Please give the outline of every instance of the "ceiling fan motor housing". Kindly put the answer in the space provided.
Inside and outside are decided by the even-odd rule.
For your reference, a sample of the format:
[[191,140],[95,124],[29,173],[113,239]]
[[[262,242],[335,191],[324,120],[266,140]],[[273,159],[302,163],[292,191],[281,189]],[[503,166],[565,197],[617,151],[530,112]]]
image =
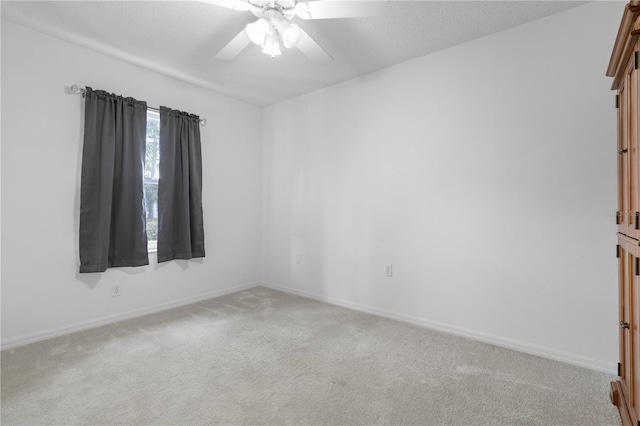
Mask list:
[[252,10],[253,14],[260,19],[254,23],[246,25],[246,31],[252,42],[262,46],[264,52],[273,55],[280,55],[279,42],[281,38],[283,45],[287,48],[291,48],[296,46],[301,38],[302,32],[299,26],[288,22],[296,15],[291,8],[286,9],[285,6],[291,5],[295,6],[295,2],[291,0],[283,0],[284,5],[275,2],[271,3],[265,2],[261,10]]
[[260,18],[265,17],[266,19],[268,12],[278,12],[282,18],[289,20],[295,16],[295,7],[298,2],[294,0],[279,0],[275,1],[263,0],[249,0],[246,2],[256,7],[250,9],[255,16]]
[[366,1],[359,2],[328,0],[200,0],[239,11],[250,11],[258,20],[249,24],[215,56],[220,59],[232,59],[252,42],[262,47],[262,52],[274,57],[281,54],[280,49],[281,44],[287,48],[297,47],[303,54],[313,61],[319,64],[325,64],[333,59],[313,38],[298,25],[292,22],[295,17],[305,20],[371,16],[385,8],[373,7],[373,5],[384,5],[390,0]]

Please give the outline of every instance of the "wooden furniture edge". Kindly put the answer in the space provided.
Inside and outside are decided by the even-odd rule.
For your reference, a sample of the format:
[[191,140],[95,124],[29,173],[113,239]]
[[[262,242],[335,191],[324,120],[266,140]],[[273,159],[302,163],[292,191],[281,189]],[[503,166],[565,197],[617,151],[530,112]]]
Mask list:
[[610,395],[612,403],[618,407],[623,426],[633,426],[632,420],[630,417],[628,408],[626,405],[626,401],[623,395],[623,389],[620,381],[613,381],[609,384],[611,385],[611,390]]
[[614,78],[612,85],[612,90],[618,90],[623,76],[623,69],[630,57],[634,49],[636,40],[640,35],[640,0],[632,0],[625,7],[609,63],[606,75]]
[[640,240],[630,237],[622,233],[619,232],[616,234],[619,239],[624,241],[630,245],[635,246],[636,246],[640,245]]
[[[640,47],[640,0],[631,0],[625,7],[620,25],[611,56],[606,75],[613,78],[612,89],[620,91],[625,80],[629,65],[631,62],[633,53]],[[623,426],[634,426],[634,421],[639,426],[638,416],[633,407],[629,405],[629,398],[627,385],[622,377],[610,383],[611,389],[610,397],[613,404],[617,406]],[[626,257],[628,253],[634,257],[635,269],[635,275],[640,274],[640,242],[619,231],[618,236],[617,256],[621,257],[623,248]],[[624,351],[625,344],[631,344],[624,339],[621,333],[621,351]],[[625,353],[620,353],[622,363],[626,362]],[[634,67],[638,66],[638,58],[636,57]],[[621,293],[621,306],[625,304]],[[637,276],[628,279],[638,280]],[[619,370],[622,365],[618,364]],[[619,371],[618,374],[623,374]]]
[[[623,378],[619,378],[619,380],[610,382],[611,387],[610,396],[612,403],[617,406],[622,422],[623,426],[635,426],[640,425],[640,423],[634,425],[633,420],[636,416],[635,410],[627,404],[628,396],[622,382]],[[635,268],[639,268],[640,266],[637,259],[640,259],[640,241],[630,237],[622,233],[617,233],[618,241],[618,245],[623,248],[626,252],[636,258],[636,264]],[[618,255],[620,255],[620,251],[618,251]]]

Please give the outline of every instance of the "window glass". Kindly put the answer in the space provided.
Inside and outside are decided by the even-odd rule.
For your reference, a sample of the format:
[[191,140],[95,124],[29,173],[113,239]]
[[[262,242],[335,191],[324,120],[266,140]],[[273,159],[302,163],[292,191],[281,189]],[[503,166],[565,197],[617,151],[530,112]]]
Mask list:
[[146,152],[144,176],[144,195],[146,211],[146,222],[148,245],[149,251],[155,251],[157,246],[158,212],[158,189],[159,167],[159,124],[160,120],[158,111],[147,110],[147,117],[146,146]]

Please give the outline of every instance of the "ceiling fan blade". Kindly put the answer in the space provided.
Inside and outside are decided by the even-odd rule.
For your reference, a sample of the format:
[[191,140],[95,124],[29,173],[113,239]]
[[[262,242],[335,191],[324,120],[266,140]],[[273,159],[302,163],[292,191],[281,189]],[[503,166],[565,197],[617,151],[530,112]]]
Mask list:
[[301,38],[296,47],[306,56],[311,60],[319,64],[324,64],[328,63],[333,60],[332,56],[328,53],[310,36],[305,31],[301,29]]
[[197,0],[203,3],[205,3],[213,5],[232,9],[234,8],[236,4],[236,0]]
[[389,9],[389,0],[317,0],[315,1],[300,2],[296,4],[295,12],[301,19],[322,19],[345,18],[376,16],[382,15]]
[[245,29],[244,29],[237,35],[221,50],[215,56],[217,59],[230,60],[234,58],[251,43],[251,41],[247,34]]
[[198,1],[216,6],[218,6],[236,10],[239,11],[251,11],[260,12],[262,9],[246,0],[198,0]]

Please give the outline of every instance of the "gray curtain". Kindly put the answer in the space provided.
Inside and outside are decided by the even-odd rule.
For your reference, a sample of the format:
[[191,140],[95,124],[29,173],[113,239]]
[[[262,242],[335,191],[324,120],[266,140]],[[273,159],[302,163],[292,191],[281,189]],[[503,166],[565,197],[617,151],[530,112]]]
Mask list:
[[86,87],[85,98],[85,128],[82,161],[79,247],[80,251],[80,272],[102,272],[111,267],[148,265],[145,213],[143,198],[143,177],[146,141],[146,103]]
[[191,259],[205,256],[202,202],[202,165],[199,117],[165,107],[160,107],[160,152],[158,194],[158,234],[157,251],[158,263],[174,259]]

